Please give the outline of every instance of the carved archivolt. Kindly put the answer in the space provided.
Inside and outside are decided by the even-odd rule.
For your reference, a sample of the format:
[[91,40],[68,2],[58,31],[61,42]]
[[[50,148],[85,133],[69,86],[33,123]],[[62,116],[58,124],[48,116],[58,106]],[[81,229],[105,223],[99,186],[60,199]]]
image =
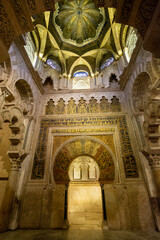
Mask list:
[[102,182],[113,182],[115,178],[115,167],[113,158],[109,150],[103,145],[98,141],[96,139],[85,137],[87,138],[79,138],[72,140],[64,145],[57,154],[55,158],[53,170],[55,182],[64,182],[68,183],[69,179],[68,173],[69,167],[73,160],[80,156],[85,156],[83,155],[89,156],[94,159],[98,167],[99,165],[100,174],[99,181]]
[[148,101],[148,100],[150,93],[151,80],[149,74],[145,72],[141,72],[137,77],[134,83],[132,91],[132,101],[133,107],[135,112],[144,112],[144,110]]
[[17,81],[15,85],[16,89],[18,92],[20,98],[20,102],[19,105],[22,110],[24,115],[29,114],[31,114],[33,110],[33,94],[29,84],[25,81],[25,80],[21,79]]
[[47,103],[45,113],[46,115],[61,114],[65,114],[86,113],[94,113],[103,112],[101,113],[110,112],[121,112],[121,103],[120,103],[118,98],[115,96],[111,99],[111,104],[109,104],[108,99],[107,99],[103,96],[99,103],[97,103],[97,100],[93,97],[89,100],[89,104],[87,104],[87,102],[82,96],[78,102],[78,104],[76,104],[74,99],[71,97],[69,101],[65,105],[65,100],[64,102],[63,98],[60,98],[56,106],[55,105],[53,99],[50,99]]

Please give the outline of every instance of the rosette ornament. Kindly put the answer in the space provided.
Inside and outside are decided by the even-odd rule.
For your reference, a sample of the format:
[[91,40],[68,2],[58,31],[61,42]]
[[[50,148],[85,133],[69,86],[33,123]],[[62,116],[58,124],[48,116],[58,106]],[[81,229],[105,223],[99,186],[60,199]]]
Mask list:
[[63,36],[66,39],[70,39],[75,41],[79,44],[83,43],[85,40],[93,38],[96,36],[96,32],[100,23],[101,23],[103,19],[103,15],[101,14],[100,9],[96,8],[94,2],[91,0],[73,0],[71,1],[67,1],[63,3],[64,4],[59,3],[59,10],[58,14],[55,19],[56,23],[60,28],[62,30]]

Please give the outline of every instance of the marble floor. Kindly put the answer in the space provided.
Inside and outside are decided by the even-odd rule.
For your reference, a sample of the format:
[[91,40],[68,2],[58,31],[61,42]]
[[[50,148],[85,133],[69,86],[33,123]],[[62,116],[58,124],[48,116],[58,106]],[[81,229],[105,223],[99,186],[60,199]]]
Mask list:
[[0,239],[3,240],[160,240],[160,233],[156,232],[144,232],[124,231],[117,231],[97,230],[81,230],[71,229],[69,230],[23,230],[9,231],[4,233],[0,233]]

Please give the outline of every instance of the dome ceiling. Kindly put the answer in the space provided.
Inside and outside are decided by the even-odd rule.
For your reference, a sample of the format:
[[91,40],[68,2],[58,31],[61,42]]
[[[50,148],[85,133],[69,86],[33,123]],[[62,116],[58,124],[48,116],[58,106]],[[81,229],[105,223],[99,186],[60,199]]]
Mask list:
[[[75,0],[77,1],[72,1],[63,3],[59,3],[59,7],[57,7],[56,11],[55,24],[58,24],[57,29],[61,36],[62,33],[61,39],[62,38],[64,38],[64,41],[68,40],[74,40],[72,41],[73,45],[75,41],[76,44],[82,44],[87,40],[91,39],[92,40],[96,37],[102,28],[105,21],[105,15],[103,10],[101,9],[96,8],[94,3],[90,0]],[[71,43],[71,41],[67,42]]]
[[74,70],[81,70],[82,65],[88,69],[89,74],[95,74],[100,71],[100,67],[105,60],[112,57],[116,60],[121,56],[125,43],[127,34],[128,26],[118,24],[114,22],[115,9],[111,8],[106,9],[102,8],[96,8],[94,4],[93,0],[71,0],[58,3],[56,5],[55,11],[49,11],[38,15],[34,15],[33,19],[35,30],[31,32],[31,35],[35,44],[37,53],[43,62],[47,62],[48,59],[52,59],[60,65],[61,73],[67,76],[73,76]]

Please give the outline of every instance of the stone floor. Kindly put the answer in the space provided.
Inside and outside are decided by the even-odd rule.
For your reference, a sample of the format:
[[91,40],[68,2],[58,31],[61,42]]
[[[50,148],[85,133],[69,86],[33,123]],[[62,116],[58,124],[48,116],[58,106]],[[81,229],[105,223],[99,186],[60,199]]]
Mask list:
[[160,233],[156,232],[144,232],[124,231],[117,231],[97,230],[77,230],[71,229],[69,230],[22,230],[10,231],[3,233],[0,234],[0,239],[3,240],[160,240]]

